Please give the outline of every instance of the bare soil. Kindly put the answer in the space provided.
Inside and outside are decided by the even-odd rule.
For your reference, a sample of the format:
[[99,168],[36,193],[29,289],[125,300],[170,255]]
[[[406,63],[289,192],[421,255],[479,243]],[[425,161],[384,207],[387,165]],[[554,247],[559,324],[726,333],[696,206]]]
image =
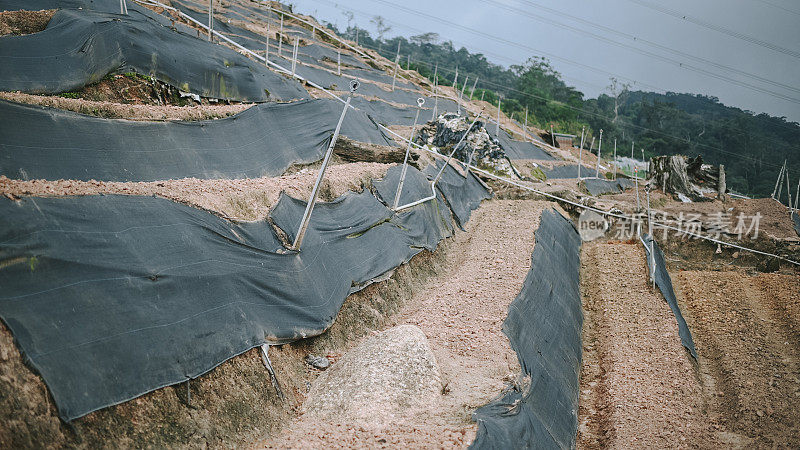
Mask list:
[[632,446],[641,448],[712,447],[721,444],[712,433],[702,389],[694,363],[680,342],[676,320],[659,291],[654,291],[649,283],[643,248],[638,243],[620,242],[585,242],[582,252],[581,282],[585,312],[583,365],[581,371],[578,448],[624,448]]
[[[535,232],[542,209],[553,205],[545,202],[500,200],[485,202],[474,214],[466,226],[466,232],[457,234],[448,253],[444,270],[417,289],[387,325],[414,324],[426,334],[436,360],[444,386],[435,407],[426,412],[409,412],[393,419],[389,426],[378,411],[372,420],[348,422],[333,420],[317,420],[304,416],[278,437],[261,443],[267,447],[317,448],[322,447],[354,447],[363,448],[386,447],[466,447],[474,438],[476,426],[471,419],[472,412],[498,395],[506,384],[516,378],[519,371],[518,361],[501,329],[509,304],[518,293],[529,267]],[[392,365],[374,369],[392,371]]]
[[44,30],[56,11],[54,8],[49,10],[31,11],[6,11],[0,12],[0,36],[11,35],[17,36],[36,33]]
[[718,441],[726,446],[768,448],[797,448],[800,444],[800,410],[796,407],[800,401],[800,272],[788,274],[766,274],[737,269],[724,271],[682,271],[673,273],[673,280],[688,324],[693,333],[697,351],[704,398],[708,405],[708,414]]
[[[210,211],[232,220],[251,221],[264,219],[278,199],[281,191],[297,198],[308,198],[319,170],[308,166],[297,172],[273,178],[229,179],[202,179],[192,178],[151,182],[119,182],[60,180],[55,181],[41,180],[12,180],[0,175],[0,194],[11,198],[27,196],[67,196],[109,194],[159,196]],[[375,163],[353,163],[329,166],[320,191],[320,200],[331,200],[350,190],[361,191],[374,178],[382,178],[391,165]]]
[[142,121],[165,121],[170,120],[189,121],[210,120],[228,117],[248,109],[253,104],[239,104],[195,105],[183,106],[124,103],[108,100],[87,100],[83,98],[68,98],[57,96],[34,95],[17,92],[0,92],[0,98],[18,103],[29,104],[61,109],[98,117],[114,119],[122,119]]

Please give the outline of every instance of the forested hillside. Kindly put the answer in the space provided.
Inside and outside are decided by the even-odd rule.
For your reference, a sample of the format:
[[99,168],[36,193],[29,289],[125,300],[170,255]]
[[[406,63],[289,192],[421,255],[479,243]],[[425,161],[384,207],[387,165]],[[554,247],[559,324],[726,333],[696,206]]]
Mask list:
[[[631,144],[635,143],[637,157],[644,149],[646,157],[667,154],[701,155],[709,163],[726,165],[729,186],[733,189],[752,196],[765,197],[772,193],[780,166],[787,160],[791,176],[800,176],[800,124],[781,118],[758,114],[724,105],[714,97],[690,94],[629,91],[628,86],[611,79],[606,93],[595,99],[585,99],[583,93],[565,83],[562,77],[546,59],[533,57],[523,66],[512,65],[508,68],[489,62],[483,54],[471,53],[464,48],[457,49],[451,41],[442,41],[437,33],[425,33],[408,38],[398,37],[383,40],[381,35],[373,37],[366,30],[349,27],[344,31],[337,31],[355,41],[357,32],[359,44],[378,51],[387,58],[394,59],[400,43],[400,66],[411,68],[432,79],[437,62],[439,83],[452,85],[458,67],[458,87],[468,77],[465,95],[470,95],[475,77],[479,79],[473,96],[497,104],[498,95],[502,96],[501,110],[522,122],[528,109],[528,123],[547,130],[552,122],[556,131],[580,135],[583,126],[595,137],[602,128],[604,144],[616,139],[620,153],[630,155]],[[391,27],[373,22],[378,29],[388,32]]]

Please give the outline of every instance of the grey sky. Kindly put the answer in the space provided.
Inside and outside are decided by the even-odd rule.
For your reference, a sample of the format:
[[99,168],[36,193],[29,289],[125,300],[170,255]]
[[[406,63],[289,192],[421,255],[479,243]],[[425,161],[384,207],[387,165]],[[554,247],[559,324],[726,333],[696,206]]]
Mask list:
[[[631,0],[493,0],[504,5],[544,17],[544,21],[482,1],[362,0],[292,0],[296,10],[336,24],[342,28],[348,24],[342,9],[354,10],[356,24],[376,35],[368,17],[379,15],[387,18],[392,29],[388,34],[408,36],[434,30],[445,40],[452,40],[457,48],[463,46],[472,52],[483,53],[492,62],[506,66],[522,63],[532,56],[548,56],[570,85],[574,85],[589,97],[596,97],[609,83],[609,71],[625,82],[634,80],[633,89],[698,93],[719,97],[723,103],[757,112],[766,112],[800,122],[800,59],[644,7]],[[800,53],[800,2],[789,0],[673,0],[669,2],[646,0],[698,19]],[[664,61],[557,25],[550,21],[557,21],[632,47],[772,92],[791,99],[781,98]],[[763,78],[757,79],[644,44],[641,39]],[[536,7],[537,4],[634,36],[639,40],[613,34]],[[449,24],[444,24],[431,17],[441,18],[465,27],[477,29],[492,37],[482,36]],[[401,8],[427,13],[427,17],[408,12]],[[579,62],[590,69],[568,61]]]

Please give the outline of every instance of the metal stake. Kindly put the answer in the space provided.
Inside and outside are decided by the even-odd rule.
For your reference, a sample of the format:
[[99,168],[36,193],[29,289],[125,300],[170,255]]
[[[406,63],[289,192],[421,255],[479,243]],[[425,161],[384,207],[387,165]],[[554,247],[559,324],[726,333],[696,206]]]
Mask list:
[[208,27],[209,29],[208,36],[208,40],[212,42],[213,30],[213,0],[209,0],[208,19],[208,23],[209,23]]
[[778,190],[783,173],[784,170],[786,165],[786,159],[785,161],[779,172],[775,187],[772,194],[772,198],[775,199],[776,197],[776,193]]
[[788,174],[788,167],[785,172],[786,183],[787,189],[787,196],[788,202],[787,206],[788,206],[790,210],[792,207],[792,202],[791,191]]
[[481,92],[481,101],[484,101],[485,90]]
[[[647,172],[648,172],[647,168],[644,169],[643,179],[646,180],[647,176]],[[643,163],[645,163],[645,161],[644,150],[642,149],[641,148],[642,158]]]
[[421,109],[425,101],[423,98],[418,98],[417,102],[418,106],[415,116],[414,124],[413,124],[405,155],[400,178],[392,209],[396,210],[398,206],[407,170],[409,157],[416,127]]
[[615,181],[617,178],[617,141],[615,137],[614,142],[614,151],[613,155],[614,161],[614,171],[613,176]]
[[525,141],[528,141],[527,127],[528,119],[528,108],[526,105],[525,114],[525,119],[523,127],[523,136]]
[[399,54],[400,50],[401,41],[398,41],[398,45],[397,52],[395,60],[395,68],[393,76],[392,85],[392,91],[396,90],[395,89],[396,79],[398,70],[400,53]]
[[278,56],[282,58],[282,49],[283,31],[283,27],[284,17],[283,13],[281,13],[280,18],[280,28],[278,36],[277,35],[278,41]]
[[477,76],[473,84],[470,95],[470,99],[472,99],[474,95],[474,92],[476,88],[477,83],[479,79]]
[[462,86],[462,87],[459,99],[458,103],[457,101],[458,106],[458,110],[457,114],[460,115],[461,109],[461,103],[463,100],[463,96],[467,81],[468,81],[468,75]]
[[341,76],[341,45],[338,49],[337,58],[337,75]]
[[267,21],[267,25],[265,55],[265,64],[268,68],[269,64],[269,39],[270,23],[269,21],[271,17],[271,8],[269,11],[269,16]]
[[499,140],[500,120],[501,104],[502,96],[500,95],[499,94],[498,98],[497,117],[496,132],[496,136]]
[[551,139],[552,145],[555,149],[556,147],[556,141],[554,132],[553,128],[553,124],[551,122],[550,126],[551,130]]
[[350,91],[338,122],[319,171],[317,179],[313,188],[296,236],[291,248],[294,250],[299,251],[313,210],[321,183],[324,177],[325,172],[340,132],[341,127],[346,113],[350,105],[353,94],[358,88],[360,83],[356,80],[351,80],[350,85]]
[[453,85],[452,87],[455,88],[457,83],[458,75],[458,67],[456,67],[455,75]]
[[[581,140],[579,150],[579,155],[578,176],[578,180],[580,183],[581,177],[582,155],[582,150],[585,140],[585,126],[583,126],[582,129]],[[526,109],[526,120],[527,118],[527,107]]]
[[126,0],[120,0],[120,10],[121,10],[120,14],[122,14],[127,15],[128,13],[127,7]]
[[794,209],[796,213],[798,210],[798,202],[800,199],[800,177],[798,180],[798,184],[795,197]]
[[636,198],[637,204],[636,211],[639,212],[640,210],[639,186],[638,179],[638,166],[634,166],[634,171],[636,178],[636,184],[635,182],[636,190]]
[[454,146],[447,159],[437,174],[431,182],[431,195],[422,199],[399,206],[395,208],[395,212],[415,206],[436,198],[435,186],[447,166],[450,162],[454,154],[461,145],[468,134],[480,117],[483,111],[481,111],[462,136],[458,143]]
[[299,35],[295,40],[293,49],[292,58],[292,67],[291,74],[293,78],[295,76],[295,72],[297,60],[299,41]]
[[436,120],[437,116],[438,102],[437,87],[438,89],[438,61],[435,66],[434,79],[433,89],[434,101],[434,105],[432,113],[431,121]]
[[596,171],[596,177],[599,178],[600,160],[601,155],[602,141],[603,129],[600,129],[600,134],[598,150],[597,158]]

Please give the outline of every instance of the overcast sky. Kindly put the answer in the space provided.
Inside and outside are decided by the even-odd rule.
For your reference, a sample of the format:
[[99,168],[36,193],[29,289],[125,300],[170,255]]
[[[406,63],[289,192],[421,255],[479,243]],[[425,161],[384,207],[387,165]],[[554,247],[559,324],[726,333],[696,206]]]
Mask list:
[[[443,40],[452,40],[457,48],[464,46],[471,52],[483,53],[490,61],[505,66],[522,63],[532,56],[547,56],[567,82],[593,98],[605,90],[611,76],[633,84],[632,89],[697,93],[718,97],[725,104],[757,112],[765,112],[800,122],[800,0],[674,0],[667,2],[652,0],[492,0],[487,2],[474,0],[292,0],[296,10],[346,28],[347,20],[341,11],[350,9],[355,15],[354,23],[376,35],[369,17],[382,15],[393,28],[386,36],[409,36],[428,31],[438,32]],[[677,17],[645,7],[641,3],[657,5],[688,17]],[[701,21],[705,27],[691,21]]]

